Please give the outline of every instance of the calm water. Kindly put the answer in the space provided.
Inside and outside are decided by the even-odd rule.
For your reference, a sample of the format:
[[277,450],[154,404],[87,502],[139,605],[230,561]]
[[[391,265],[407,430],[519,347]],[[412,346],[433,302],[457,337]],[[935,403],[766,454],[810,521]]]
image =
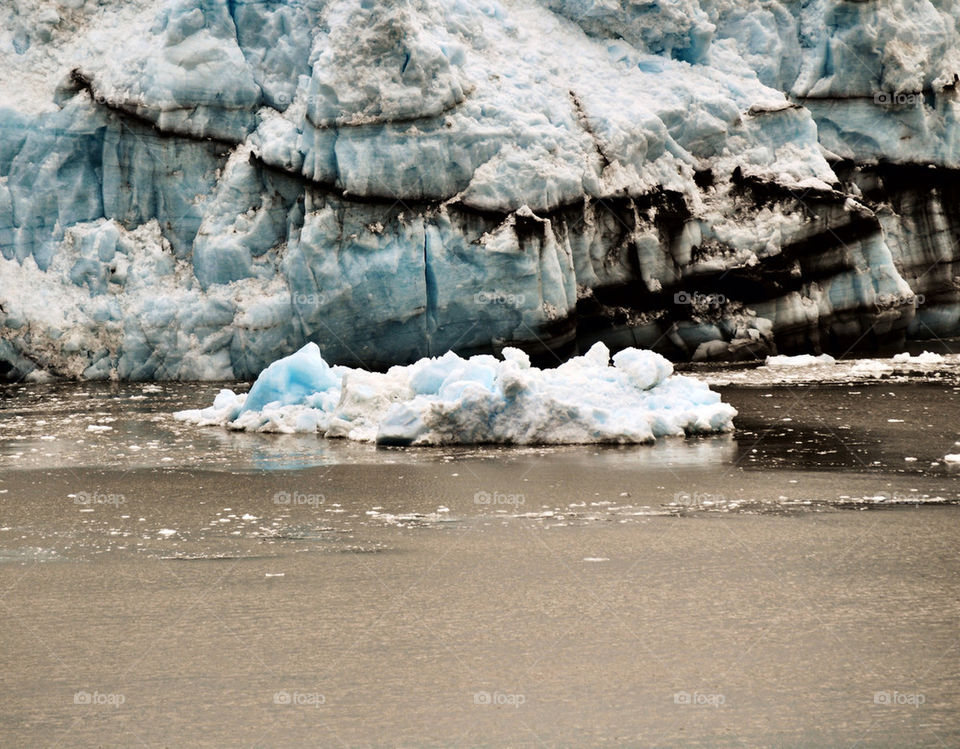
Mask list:
[[899,377],[785,387],[737,372],[709,374],[741,413],[734,436],[663,442],[653,447],[380,449],[301,436],[253,435],[182,426],[168,415],[175,409],[207,405],[218,388],[212,385],[77,385],[6,387],[0,396],[0,745],[77,746],[959,746],[960,735],[960,475],[940,460],[960,437],[960,382],[951,368]]

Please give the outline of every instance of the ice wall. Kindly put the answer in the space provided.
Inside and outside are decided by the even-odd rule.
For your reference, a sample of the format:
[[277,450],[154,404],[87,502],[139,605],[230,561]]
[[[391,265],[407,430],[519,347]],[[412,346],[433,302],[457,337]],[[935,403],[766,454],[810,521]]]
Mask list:
[[613,349],[641,345],[678,359],[763,358],[767,353],[898,348],[905,338],[960,334],[957,92],[960,3],[898,0],[881,3],[740,1],[460,0],[165,0],[19,0],[0,9],[0,271],[0,378],[59,376],[137,379],[250,378],[271,362],[314,340],[328,361],[376,369],[454,350],[473,354],[517,345],[546,363],[603,341]]

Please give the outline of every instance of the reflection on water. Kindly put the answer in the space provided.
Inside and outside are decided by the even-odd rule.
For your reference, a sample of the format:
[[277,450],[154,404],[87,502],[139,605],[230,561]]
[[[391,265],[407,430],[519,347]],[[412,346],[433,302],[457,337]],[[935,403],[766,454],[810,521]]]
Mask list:
[[79,468],[83,467],[160,468],[278,472],[336,465],[385,465],[426,464],[466,460],[506,465],[552,459],[587,469],[680,469],[727,465],[748,469],[801,469],[944,476],[957,474],[942,459],[945,454],[958,452],[956,423],[960,410],[960,385],[940,370],[914,374],[906,381],[774,385],[753,383],[720,386],[723,398],[739,409],[734,435],[662,439],[654,445],[530,447],[471,446],[399,448],[320,438],[313,434],[264,434],[230,431],[217,427],[201,428],[173,420],[173,412],[210,401],[221,385],[208,383],[96,383],[10,386],[0,389],[0,468]]
[[3,391],[0,426],[0,466],[15,468],[99,467],[121,466],[127,469],[190,467],[219,470],[283,471],[338,464],[379,464],[432,462],[466,458],[504,462],[530,460],[538,456],[561,455],[575,461],[586,455],[594,466],[693,465],[715,464],[732,460],[737,445],[730,435],[685,439],[663,439],[655,445],[531,447],[465,446],[410,448],[393,448],[340,440],[326,440],[314,434],[268,434],[231,431],[216,427],[199,428],[172,419],[173,412],[211,400],[221,385],[206,383],[139,384],[135,383],[65,383],[9,387]]
[[[211,745],[610,746],[960,746],[955,654],[959,596],[958,540],[960,484],[941,459],[956,448],[960,393],[953,384],[918,379],[907,383],[846,384],[801,388],[754,384],[725,387],[723,397],[740,411],[735,435],[663,440],[652,446],[385,448],[301,435],[247,434],[182,425],[170,413],[211,401],[216,384],[21,386],[0,391],[0,589],[5,619],[0,631],[0,681],[7,680],[0,746],[109,745],[194,745],[198,729]],[[125,708],[98,710],[74,703],[77,689],[125,696]],[[275,693],[293,689],[324,694],[324,705],[308,710],[274,703]],[[875,697],[896,690],[926,696],[923,708],[878,704]],[[474,699],[498,691],[525,697],[523,708],[498,709]],[[693,694],[723,696],[724,708],[701,709],[676,699]]]

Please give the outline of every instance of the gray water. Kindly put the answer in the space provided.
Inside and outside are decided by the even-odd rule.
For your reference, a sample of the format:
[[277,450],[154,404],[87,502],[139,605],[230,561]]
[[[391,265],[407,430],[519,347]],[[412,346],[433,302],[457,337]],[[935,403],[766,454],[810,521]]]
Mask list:
[[288,435],[254,435],[183,426],[168,414],[211,402],[217,385],[81,384],[7,387],[0,394],[0,740],[2,746],[960,746],[960,479],[941,459],[955,448],[960,401],[957,378],[939,371],[902,378],[809,386],[740,383],[723,388],[724,398],[740,409],[736,434],[631,447],[388,449]]

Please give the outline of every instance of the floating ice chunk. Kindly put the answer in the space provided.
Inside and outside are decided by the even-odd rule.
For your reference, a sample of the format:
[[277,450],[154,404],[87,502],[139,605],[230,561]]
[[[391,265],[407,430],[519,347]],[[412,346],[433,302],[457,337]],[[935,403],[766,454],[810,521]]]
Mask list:
[[246,397],[222,390],[211,408],[177,412],[177,419],[201,425],[219,424],[229,428],[255,431],[318,432],[326,436],[393,444],[503,443],[507,444],[644,443],[662,436],[730,431],[736,411],[700,380],[672,374],[672,364],[656,353],[631,349],[618,352],[611,367],[609,349],[596,343],[585,356],[576,357],[550,371],[531,367],[528,356],[516,349],[505,349],[503,361],[487,354],[464,359],[453,352],[380,373],[328,365],[313,342],[296,353],[268,366]]
[[944,456],[944,462],[950,464],[960,464],[960,454],[948,454]]
[[876,359],[864,359],[856,362],[851,369],[851,374],[856,375],[874,375],[878,376],[893,371],[892,365],[885,361]]
[[906,352],[894,356],[893,361],[897,363],[904,363],[926,365],[941,364],[945,362],[944,356],[931,352],[926,351],[916,356],[912,356]]
[[300,404],[306,396],[339,387],[340,380],[324,360],[317,345],[311,342],[294,354],[270,365],[259,376],[242,407],[242,411],[262,410],[267,404],[276,403],[280,405]]
[[786,367],[798,367],[822,365],[832,365],[836,364],[836,360],[831,356],[827,354],[823,354],[819,356],[805,355],[794,356],[768,356],[765,362],[765,366],[777,368]]

